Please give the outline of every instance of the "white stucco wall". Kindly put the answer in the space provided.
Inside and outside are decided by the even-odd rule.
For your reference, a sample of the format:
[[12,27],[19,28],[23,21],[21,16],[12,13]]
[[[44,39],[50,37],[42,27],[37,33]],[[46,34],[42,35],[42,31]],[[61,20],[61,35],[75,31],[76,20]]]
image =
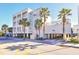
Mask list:
[[73,33],[75,34],[79,33],[79,25],[74,25],[72,29],[73,29]]
[[[63,32],[63,28],[62,23],[58,23],[54,24],[53,23],[49,25],[46,25],[45,30],[46,35],[48,33],[53,33],[62,34]],[[66,23],[65,29],[65,33],[70,34],[71,34],[71,24],[69,22],[67,25]]]

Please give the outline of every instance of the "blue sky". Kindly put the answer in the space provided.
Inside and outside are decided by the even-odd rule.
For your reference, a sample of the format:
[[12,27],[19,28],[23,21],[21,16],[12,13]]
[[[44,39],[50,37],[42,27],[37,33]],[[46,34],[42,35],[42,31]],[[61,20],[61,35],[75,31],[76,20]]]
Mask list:
[[57,15],[58,15],[60,10],[63,8],[67,8],[72,9],[72,16],[69,17],[71,20],[72,25],[76,25],[78,22],[78,4],[70,3],[71,4],[66,3],[68,4],[64,3],[66,4],[60,3],[26,3],[20,4],[22,3],[15,3],[17,4],[13,3],[5,3],[3,4],[4,3],[0,4],[0,29],[2,25],[5,24],[7,24],[10,28],[12,25],[12,15],[26,8],[30,8],[35,9],[42,7],[48,7],[50,12],[50,14],[52,18],[53,21],[54,19],[54,21],[59,19],[57,19]]

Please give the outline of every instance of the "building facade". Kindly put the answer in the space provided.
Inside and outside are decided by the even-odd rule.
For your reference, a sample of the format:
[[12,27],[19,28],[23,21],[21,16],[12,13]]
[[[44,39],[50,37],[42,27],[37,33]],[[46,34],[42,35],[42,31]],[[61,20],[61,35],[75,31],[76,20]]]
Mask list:
[[[35,10],[33,10],[29,8],[28,8],[26,9],[25,9],[19,12],[14,15],[13,16],[13,35],[14,37],[19,36],[23,36],[23,29],[21,25],[19,25],[19,20],[21,20],[23,18],[27,18],[30,23],[30,26],[28,27],[26,27],[26,31],[25,32],[27,37],[28,35],[28,38],[35,39],[36,38],[36,34],[38,34],[38,32],[36,32],[35,25],[35,20],[39,19],[40,17],[40,8],[39,8]],[[61,21],[54,21],[48,22],[48,20],[53,20],[49,15],[48,18],[45,20],[47,20],[45,24],[45,37],[48,38],[52,39],[55,38],[62,38],[63,32],[63,26]],[[65,30],[66,36],[69,36],[71,33],[71,24],[68,20],[66,23]],[[43,37],[44,36],[43,31],[43,27],[41,27],[40,31],[40,35],[38,36]]]
[[[23,18],[27,18],[30,23],[32,21],[28,18],[30,18],[29,14],[32,10],[28,8],[29,9],[25,9],[19,12],[14,15],[13,16],[13,36],[15,37],[19,36],[23,36],[23,29],[21,25],[19,25],[19,21]],[[32,32],[31,27],[30,25],[27,29],[27,26],[25,31],[27,36],[27,32],[28,34],[29,38]],[[30,29],[30,30],[29,31],[29,29]]]
[[78,33],[79,35],[79,25],[74,25],[73,28],[73,35],[76,36],[77,36]]

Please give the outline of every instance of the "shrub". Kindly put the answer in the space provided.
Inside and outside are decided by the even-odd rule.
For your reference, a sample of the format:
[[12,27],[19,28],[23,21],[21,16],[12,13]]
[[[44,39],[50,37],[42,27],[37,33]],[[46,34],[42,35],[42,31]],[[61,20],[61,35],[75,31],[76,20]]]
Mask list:
[[69,42],[72,43],[79,43],[79,41],[76,39],[71,38]]
[[2,32],[0,32],[0,37],[4,35],[4,33]]

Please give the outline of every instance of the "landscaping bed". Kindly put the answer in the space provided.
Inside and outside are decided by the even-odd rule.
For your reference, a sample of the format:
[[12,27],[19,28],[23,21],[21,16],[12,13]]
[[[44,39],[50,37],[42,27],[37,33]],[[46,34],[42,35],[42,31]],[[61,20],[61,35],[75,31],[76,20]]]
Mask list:
[[70,47],[79,48],[79,40],[77,39],[75,39],[71,38],[67,43],[59,45],[65,47]]

